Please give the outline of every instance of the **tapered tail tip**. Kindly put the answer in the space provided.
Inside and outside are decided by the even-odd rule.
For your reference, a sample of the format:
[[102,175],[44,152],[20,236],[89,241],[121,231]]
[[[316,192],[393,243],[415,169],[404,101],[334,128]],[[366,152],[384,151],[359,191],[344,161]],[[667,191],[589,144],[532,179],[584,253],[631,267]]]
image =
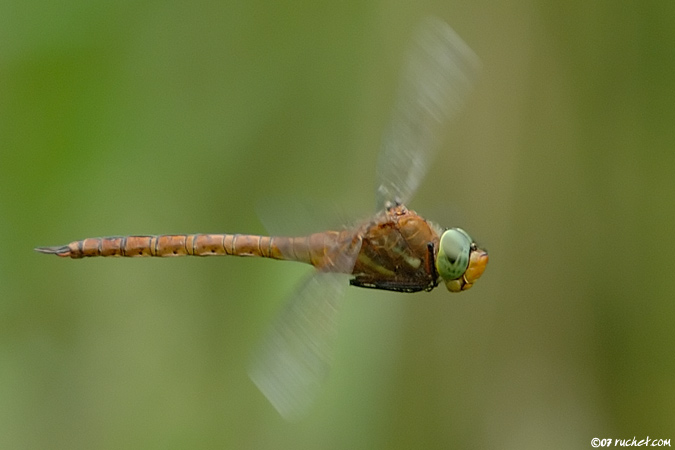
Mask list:
[[52,247],[38,247],[33,250],[41,253],[50,254],[54,254],[61,257],[70,257],[70,250],[68,246],[56,246]]

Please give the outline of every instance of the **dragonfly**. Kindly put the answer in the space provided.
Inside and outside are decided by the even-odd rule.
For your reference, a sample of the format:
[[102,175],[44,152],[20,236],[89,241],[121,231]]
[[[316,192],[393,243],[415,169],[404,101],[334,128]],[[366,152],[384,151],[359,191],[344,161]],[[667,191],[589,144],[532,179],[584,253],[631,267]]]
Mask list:
[[405,206],[412,197],[427,171],[439,144],[442,127],[457,113],[464,103],[480,65],[476,56],[448,24],[437,18],[430,17],[423,20],[413,36],[401,77],[398,96],[389,128],[385,132],[376,170],[376,214],[369,219],[342,229],[325,231],[298,237],[264,236],[241,234],[195,234],[105,237],[84,239],[61,246],[35,248],[38,252],[76,259],[90,257],[156,257],[233,255],[296,261],[312,265],[316,269],[296,290],[272,324],[251,362],[249,376],[280,414],[290,421],[305,415],[327,378],[332,361],[337,328],[337,317],[346,285],[407,293],[432,290],[441,283],[452,293],[469,290],[486,269],[488,254],[461,227],[444,228],[422,217]]

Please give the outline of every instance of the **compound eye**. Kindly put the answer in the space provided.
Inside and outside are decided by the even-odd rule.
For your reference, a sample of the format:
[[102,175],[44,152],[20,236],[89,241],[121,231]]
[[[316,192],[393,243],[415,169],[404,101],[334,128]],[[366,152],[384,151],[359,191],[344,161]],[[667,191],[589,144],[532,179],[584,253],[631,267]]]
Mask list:
[[446,281],[457,279],[461,277],[467,269],[469,264],[469,258],[472,246],[472,241],[468,234],[463,230],[459,228],[453,228],[444,232],[440,240],[439,251],[437,257],[436,264],[439,275]]

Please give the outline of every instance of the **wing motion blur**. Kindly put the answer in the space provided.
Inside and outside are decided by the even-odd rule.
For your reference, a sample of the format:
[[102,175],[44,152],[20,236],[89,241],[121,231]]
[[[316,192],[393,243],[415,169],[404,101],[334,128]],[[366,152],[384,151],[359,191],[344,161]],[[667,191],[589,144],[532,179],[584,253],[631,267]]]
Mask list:
[[427,171],[438,144],[441,126],[454,117],[464,104],[481,67],[478,58],[449,25],[435,17],[429,17],[422,21],[413,38],[399,85],[398,96],[389,128],[385,132],[377,166],[377,209],[381,210],[389,203],[407,203],[414,194]]

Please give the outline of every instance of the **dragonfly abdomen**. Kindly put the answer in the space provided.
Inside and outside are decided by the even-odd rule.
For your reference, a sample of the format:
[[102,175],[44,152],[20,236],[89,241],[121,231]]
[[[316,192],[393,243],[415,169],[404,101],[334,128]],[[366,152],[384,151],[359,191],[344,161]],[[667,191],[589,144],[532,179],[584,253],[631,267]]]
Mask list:
[[161,257],[184,256],[209,256],[226,255],[276,257],[270,244],[271,238],[266,236],[230,234],[188,234],[181,235],[134,236],[91,238],[73,242],[65,246],[57,247],[44,247],[35,249],[44,253],[55,254],[62,257],[78,258],[99,256],[104,257]]
[[239,234],[203,234],[136,236],[89,238],[71,243],[64,246],[35,248],[39,252],[77,259],[87,257],[161,257],[184,256],[212,256],[227,255],[260,257],[284,260],[292,260],[307,263],[321,268],[326,262],[326,255],[330,249],[335,247],[339,232],[324,232],[301,237],[276,237]]

